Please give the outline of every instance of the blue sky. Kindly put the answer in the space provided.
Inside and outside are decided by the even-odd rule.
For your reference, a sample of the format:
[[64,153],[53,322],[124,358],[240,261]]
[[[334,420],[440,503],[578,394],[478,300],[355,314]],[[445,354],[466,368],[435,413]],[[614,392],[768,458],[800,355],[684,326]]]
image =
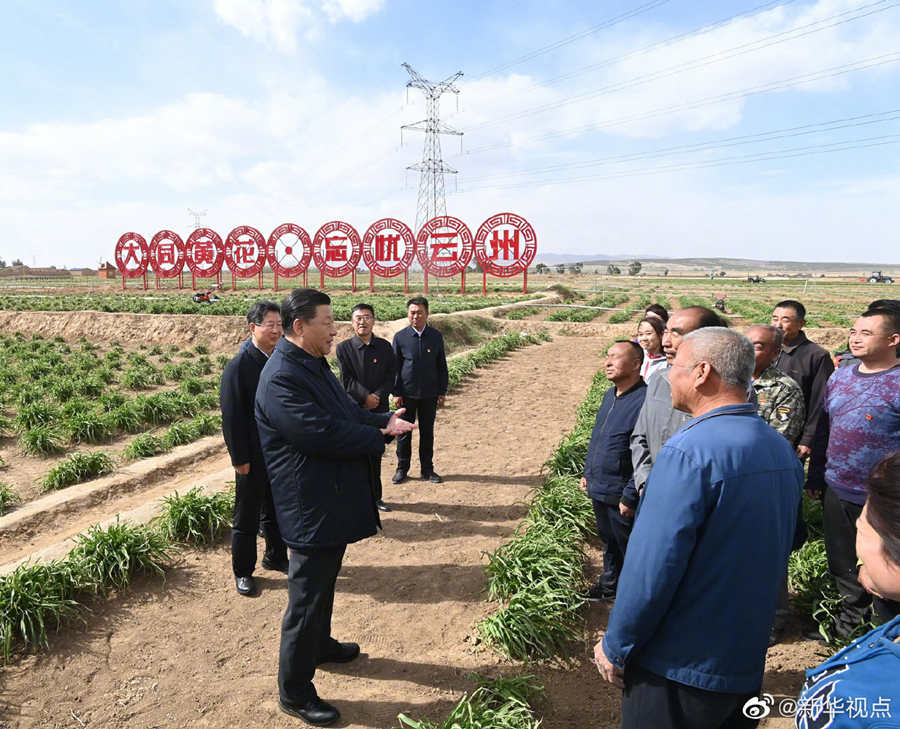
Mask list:
[[538,230],[538,252],[687,256],[709,255],[790,260],[896,260],[896,212],[900,207],[900,45],[899,0],[772,0],[560,2],[519,1],[437,3],[385,0],[225,0],[80,2],[8,0],[0,6],[3,115],[0,120],[0,214],[5,232],[0,257],[73,267],[111,258],[117,237],[130,229],[149,238],[165,227],[186,234],[192,225],[186,208],[208,211],[203,221],[223,236],[242,223],[268,233],[281,222],[296,222],[312,234],[325,222],[342,218],[362,232],[376,219],[391,215],[414,225],[418,176],[404,168],[421,160],[423,135],[398,129],[425,117],[421,93],[406,90],[405,61],[431,81],[463,71],[458,98],[443,97],[442,120],[464,132],[462,155],[457,137],[443,137],[444,160],[459,171],[458,180],[447,179],[447,209],[475,229],[490,214],[507,210],[526,216]]

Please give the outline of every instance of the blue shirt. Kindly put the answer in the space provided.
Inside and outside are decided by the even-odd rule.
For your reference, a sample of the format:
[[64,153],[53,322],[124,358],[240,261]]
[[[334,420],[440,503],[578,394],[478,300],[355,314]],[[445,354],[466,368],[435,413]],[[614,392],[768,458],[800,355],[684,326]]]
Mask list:
[[683,426],[660,450],[642,496],[603,645],[608,660],[622,669],[629,660],[656,674],[687,685],[718,692],[741,693],[757,690],[762,682],[769,635],[788,560],[803,482],[803,467],[787,440],[758,417],[755,405],[749,403],[719,407]]

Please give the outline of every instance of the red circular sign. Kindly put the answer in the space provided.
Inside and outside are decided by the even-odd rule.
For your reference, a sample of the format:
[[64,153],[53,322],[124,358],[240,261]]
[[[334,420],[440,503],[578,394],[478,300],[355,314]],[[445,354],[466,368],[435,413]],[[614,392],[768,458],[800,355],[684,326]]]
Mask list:
[[355,269],[360,259],[361,251],[361,242],[357,231],[349,224],[339,221],[332,221],[324,225],[317,231],[313,244],[313,258],[319,271],[330,277],[339,278],[347,275]]
[[394,277],[406,271],[412,263],[415,253],[415,237],[409,227],[401,221],[390,218],[384,218],[371,225],[366,232],[362,244],[362,257],[365,264],[371,272],[382,277]]
[[[132,232],[127,232],[120,237],[117,243],[115,251],[115,259],[117,267],[124,278],[140,278],[145,274],[150,260],[149,250],[145,239],[139,234]],[[135,268],[128,268],[130,263],[135,263]]]
[[501,213],[491,217],[482,224],[476,234],[474,244],[474,256],[484,271],[496,277],[508,277],[518,274],[527,269],[535,257],[537,241],[535,231],[529,222],[520,216],[509,213]]
[[302,227],[291,223],[278,226],[269,237],[267,244],[266,258],[270,266],[278,276],[289,278],[295,277],[307,270],[312,254],[312,247],[309,235]]
[[[262,271],[266,261],[266,241],[262,234],[255,228],[248,226],[239,226],[232,230],[226,239],[224,253],[226,262],[230,271],[236,276],[243,278],[249,278],[257,275]],[[241,241],[241,237],[248,237],[249,241]]]
[[221,270],[224,259],[224,251],[221,237],[214,230],[207,228],[196,228],[190,235],[185,244],[187,266],[196,277],[203,278],[213,277]]
[[177,233],[167,230],[161,230],[151,240],[149,251],[150,265],[157,276],[165,279],[177,277],[183,270],[185,262],[184,242]]
[[464,270],[473,257],[473,241],[471,232],[464,222],[452,216],[441,216],[429,220],[420,230],[417,237],[416,254],[418,260],[427,273],[441,277],[454,276]]

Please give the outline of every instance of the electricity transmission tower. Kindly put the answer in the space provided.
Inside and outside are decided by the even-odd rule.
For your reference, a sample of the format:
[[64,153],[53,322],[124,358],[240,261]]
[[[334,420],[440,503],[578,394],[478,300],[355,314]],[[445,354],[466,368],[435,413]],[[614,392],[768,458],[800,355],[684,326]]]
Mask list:
[[187,208],[189,215],[194,217],[194,230],[201,228],[200,218],[206,215],[206,210],[199,212],[194,212],[191,208]]
[[463,75],[461,71],[441,82],[431,82],[426,80],[408,64],[404,62],[403,66],[411,76],[406,88],[419,88],[425,96],[427,103],[427,118],[417,123],[401,127],[402,130],[424,131],[426,135],[422,162],[406,168],[421,172],[415,227],[416,234],[426,222],[435,217],[446,215],[445,183],[444,174],[457,174],[456,170],[444,164],[441,156],[440,135],[444,133],[461,137],[463,133],[440,121],[440,97],[444,92],[460,93],[453,83]]

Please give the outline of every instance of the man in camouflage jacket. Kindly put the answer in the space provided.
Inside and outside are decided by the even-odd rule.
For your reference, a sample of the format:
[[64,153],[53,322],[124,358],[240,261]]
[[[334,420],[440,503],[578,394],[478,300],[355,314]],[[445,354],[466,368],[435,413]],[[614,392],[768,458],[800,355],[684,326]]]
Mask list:
[[[777,431],[782,433],[795,450],[802,435],[806,421],[806,407],[801,387],[794,379],[780,370],[775,363],[781,351],[783,340],[783,332],[775,326],[760,323],[747,330],[746,335],[754,345],[756,363],[752,384],[758,399],[757,409],[761,418]],[[778,605],[770,634],[769,646],[779,643],[790,611],[787,577],[785,573]]]
[[783,340],[783,332],[774,326],[760,324],[750,328],[746,333],[754,345],[756,357],[756,366],[753,383],[758,399],[758,412],[761,418],[786,438],[796,448],[806,422],[806,408],[801,388],[791,377],[785,374],[775,365]]

